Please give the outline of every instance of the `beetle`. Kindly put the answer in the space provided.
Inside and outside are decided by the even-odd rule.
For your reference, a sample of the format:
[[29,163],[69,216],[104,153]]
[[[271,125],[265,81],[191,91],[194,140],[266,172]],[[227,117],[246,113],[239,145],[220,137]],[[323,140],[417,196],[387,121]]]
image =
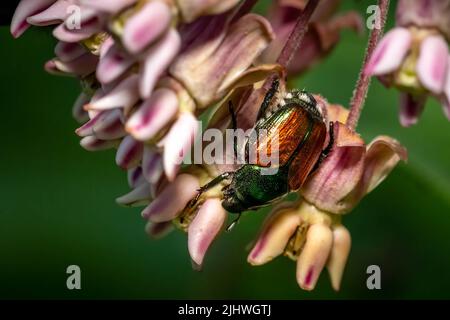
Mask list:
[[[266,147],[269,151],[278,153],[278,170],[272,175],[262,174],[262,170],[267,168],[268,164],[262,164],[258,158],[255,164],[245,163],[235,171],[225,172],[215,178],[200,188],[196,197],[191,201],[190,206],[194,206],[203,192],[225,181],[230,182],[222,188],[223,197],[222,205],[228,212],[239,214],[238,218],[227,228],[230,229],[237,221],[243,211],[254,210],[271,204],[293,191],[297,191],[301,187],[308,177],[319,165],[329,152],[333,143],[333,134],[332,121],[329,128],[330,136],[328,145],[324,148],[327,137],[327,128],[324,117],[321,112],[314,97],[306,91],[292,90],[279,97],[275,98],[278,92],[279,80],[275,79],[267,93],[260,108],[255,125],[252,129],[255,133],[265,129],[267,133],[264,139],[256,141],[247,140],[245,145],[246,159],[250,150],[259,152],[261,148]],[[275,135],[278,135],[278,150],[269,150]],[[229,106],[234,129],[236,129],[236,118],[230,101]],[[236,143],[234,151],[237,155]]]

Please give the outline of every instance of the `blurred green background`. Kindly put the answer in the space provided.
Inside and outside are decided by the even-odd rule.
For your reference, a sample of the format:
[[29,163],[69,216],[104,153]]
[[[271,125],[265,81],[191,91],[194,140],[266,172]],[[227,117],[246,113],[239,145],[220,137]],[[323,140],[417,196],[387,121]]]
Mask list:
[[[295,280],[295,264],[285,257],[261,267],[251,267],[246,263],[247,245],[259,231],[264,214],[246,214],[235,231],[220,237],[209,252],[202,273],[191,270],[185,234],[175,231],[163,240],[149,240],[144,231],[144,222],[140,217],[140,209],[119,208],[114,201],[115,197],[127,192],[126,175],[114,165],[114,152],[89,153],[79,147],[79,140],[74,133],[77,124],[71,117],[71,106],[80,88],[75,80],[47,75],[43,70],[42,64],[52,56],[54,41],[46,30],[29,30],[21,40],[13,41],[6,27],[0,27],[0,50],[1,72],[0,99],[2,107],[0,166],[0,298],[164,298],[191,299],[204,298],[307,299],[450,298],[450,148],[450,125],[436,102],[430,100],[419,124],[409,129],[400,128],[397,118],[397,92],[382,87],[377,81],[373,82],[358,130],[368,142],[377,134],[387,134],[397,138],[409,149],[410,163],[399,165],[387,180],[364,200],[343,222],[352,233],[353,245],[340,292],[336,293],[331,290],[327,272],[323,273],[316,289],[312,293],[300,290]],[[298,81],[298,86],[324,95],[331,102],[347,104],[351,96],[365,47],[367,34],[362,37],[345,31],[340,44],[329,58]],[[366,267],[372,264],[380,265],[382,272],[382,290],[369,291],[366,287]],[[66,290],[66,267],[72,264],[80,265],[82,272],[82,290]],[[368,2],[346,2],[344,8],[356,8],[364,15]],[[392,13],[389,26],[393,24]]]

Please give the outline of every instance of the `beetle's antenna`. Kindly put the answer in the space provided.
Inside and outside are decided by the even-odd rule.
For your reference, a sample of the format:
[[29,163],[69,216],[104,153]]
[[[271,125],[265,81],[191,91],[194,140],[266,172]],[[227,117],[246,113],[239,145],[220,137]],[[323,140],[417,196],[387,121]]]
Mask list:
[[232,221],[230,225],[226,228],[227,233],[228,232],[232,231],[232,230],[239,221],[241,217],[242,213],[239,213],[237,218]]

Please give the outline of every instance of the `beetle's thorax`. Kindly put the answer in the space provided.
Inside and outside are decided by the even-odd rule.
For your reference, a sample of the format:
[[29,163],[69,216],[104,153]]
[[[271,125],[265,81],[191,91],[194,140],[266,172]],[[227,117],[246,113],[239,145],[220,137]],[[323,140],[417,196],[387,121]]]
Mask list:
[[273,102],[264,115],[264,119],[268,118],[275,112],[281,108],[287,105],[292,104],[296,104],[300,105],[308,111],[312,116],[318,120],[324,121],[324,116],[322,112],[318,106],[317,102],[313,96],[309,93],[303,90],[294,89],[286,92],[281,92],[277,94]]

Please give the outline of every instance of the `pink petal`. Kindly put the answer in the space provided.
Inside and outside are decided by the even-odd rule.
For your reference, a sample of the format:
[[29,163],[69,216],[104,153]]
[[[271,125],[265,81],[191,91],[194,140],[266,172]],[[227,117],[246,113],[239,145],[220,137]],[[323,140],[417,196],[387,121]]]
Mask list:
[[174,118],[178,110],[178,98],[174,92],[168,89],[163,88],[155,91],[149,100],[143,102],[143,103],[128,121],[126,125],[126,130],[138,140],[145,141],[152,138]]
[[272,260],[283,253],[288,242],[297,229],[300,224],[300,216],[296,211],[289,208],[284,208],[280,209],[274,209],[273,213],[270,214],[264,224],[263,228],[258,237],[258,239],[248,257],[247,260],[251,265],[262,265]]
[[93,110],[89,110],[87,111],[89,119],[89,120],[92,119],[102,112],[102,111]]
[[89,137],[85,137],[80,141],[80,145],[85,149],[89,151],[98,151],[105,150],[117,147],[120,143],[120,140],[101,140],[93,136],[87,136]]
[[63,62],[67,62],[72,61],[78,58],[87,52],[86,49],[79,44],[77,43],[68,43],[59,41],[55,48],[55,55]]
[[422,113],[424,108],[427,97],[426,95],[414,96],[408,93],[400,93],[400,122],[403,127],[408,127],[417,123],[419,117]]
[[115,44],[115,42],[112,36],[108,36],[102,44],[99,51],[100,60],[102,60],[108,52],[113,45]]
[[86,39],[90,37],[95,33],[88,29],[80,29],[75,32],[75,30],[71,30],[66,28],[64,24],[61,24],[53,30],[53,36],[57,39],[61,41],[72,43],[79,42]]
[[329,272],[330,277],[333,289],[337,291],[339,290],[341,281],[351,246],[351,237],[349,232],[343,225],[338,225],[332,230],[333,236],[333,243],[329,259],[327,263],[327,268]]
[[339,122],[334,122],[334,137],[335,141],[332,150],[321,164],[319,168],[309,177],[305,184],[301,189],[302,196],[310,203],[322,210],[337,214],[346,213],[356,205],[358,201],[353,201],[347,197],[356,187],[360,180],[364,172],[364,166],[365,144],[361,138],[343,124]]
[[68,62],[64,62],[56,58],[47,62],[44,67],[46,71],[52,74],[58,75],[73,76],[86,76],[92,73],[95,69],[98,62],[98,57],[90,53],[86,53],[73,60]]
[[66,0],[59,0],[55,2],[55,3],[45,10],[35,15],[31,16],[27,20],[27,22],[32,25],[41,26],[46,26],[55,24],[62,23],[65,19],[70,13],[68,12],[68,8],[74,4],[74,1]]
[[101,83],[109,83],[117,79],[123,74],[134,64],[135,60],[124,52],[116,45],[112,45],[104,56],[100,60],[98,65],[96,74],[98,79]]
[[428,37],[422,42],[419,57],[417,63],[417,74],[419,79],[423,86],[436,95],[440,95],[443,91],[446,79],[447,73],[448,53],[449,55],[447,44],[443,37],[437,35]]
[[130,192],[116,199],[116,202],[121,205],[128,206],[137,207],[146,205],[150,202],[151,198],[151,196],[150,185],[147,183],[143,183],[134,189]]
[[127,78],[120,83],[110,92],[104,96],[95,101],[93,101],[85,107],[86,109],[99,110],[106,110],[116,108],[128,108],[134,106],[139,99],[138,88],[138,81],[139,76],[135,74]]
[[87,7],[95,9],[99,11],[102,11],[107,12],[112,14],[117,13],[123,9],[132,5],[138,1],[136,0],[110,0],[106,1],[90,0],[80,0],[81,4]]
[[225,222],[227,215],[221,204],[221,200],[217,198],[212,198],[206,200],[189,226],[188,231],[188,247],[190,255],[194,263],[198,266],[202,265],[205,254],[213,241],[221,230]]
[[123,115],[121,110],[116,109],[114,110],[101,112],[80,128],[75,131],[80,136],[94,135],[96,137],[103,140],[113,140],[124,137],[126,134],[122,121]]
[[120,167],[124,169],[129,169],[138,165],[142,158],[143,149],[143,145],[141,142],[137,141],[130,136],[126,136],[122,141],[117,151],[116,156],[116,164]]
[[142,212],[142,216],[153,222],[163,222],[172,220],[182,211],[190,200],[197,194],[199,186],[199,182],[196,177],[188,174],[180,174],[175,180],[166,187],[146,209]]
[[143,98],[149,98],[159,77],[164,73],[180,49],[181,44],[181,40],[178,32],[173,29],[170,29],[163,38],[156,43],[146,52],[142,67],[140,85],[140,93]]
[[28,22],[26,20],[27,18],[44,10],[53,4],[57,0],[22,0],[17,7],[11,22],[10,31],[14,38],[17,38],[24,33],[29,26]]
[[76,29],[70,30],[72,29],[67,29],[64,24],[61,24],[53,30],[53,36],[57,39],[61,41],[72,43],[79,42],[86,39],[90,38],[93,35],[100,30],[95,29],[95,30],[88,29],[86,28]]
[[145,181],[143,174],[142,169],[139,165],[138,167],[136,167],[129,169],[127,173],[127,177],[128,183],[131,188],[135,188],[140,185],[146,182]]
[[193,144],[199,128],[199,124],[196,118],[190,113],[182,113],[170,130],[165,139],[164,146],[164,153],[163,158],[164,170],[168,179],[172,181],[175,177],[185,156],[190,150]]
[[124,47],[132,54],[137,54],[147,47],[160,36],[169,26],[171,22],[171,10],[168,5],[161,1],[150,1],[134,15],[129,18],[125,24],[122,39]]
[[159,223],[148,222],[145,228],[146,232],[151,238],[155,239],[159,239],[165,236],[169,233],[174,229],[174,225],[170,220],[169,222],[165,222]]
[[394,71],[399,68],[411,45],[412,37],[409,30],[405,28],[396,27],[387,33],[380,42],[373,53],[365,70],[365,73],[371,75],[383,75]]
[[297,261],[297,281],[301,288],[308,291],[313,290],[321,272],[326,263],[330,253],[333,241],[333,236],[329,227],[321,224],[314,224],[308,229],[306,237],[306,242]]
[[108,140],[120,138],[125,136],[126,134],[124,127],[123,120],[123,114],[122,110],[117,109],[104,112],[106,116],[96,123],[93,128],[94,134],[97,138]]
[[407,161],[408,155],[406,148],[401,145],[397,140],[387,136],[377,136],[367,147],[367,151],[365,159],[365,166],[364,175],[358,187],[362,189],[363,194],[367,194],[377,187],[387,176],[394,168],[400,160]]
[[143,175],[147,181],[151,184],[156,184],[159,180],[163,172],[162,157],[157,151],[150,147],[144,147],[144,152],[142,162]]
[[[182,34],[182,38],[185,42],[184,47],[170,68],[170,74],[182,83],[196,101],[199,108],[207,107],[221,99],[228,93],[231,86],[244,76],[248,68],[254,63],[255,59],[268,45],[274,36],[269,22],[262,17],[254,14],[249,14],[228,25],[231,19],[228,15],[213,16],[207,19],[201,19],[190,26]],[[190,31],[194,35],[190,42],[186,43],[186,38],[191,38]]]
[[77,129],[76,128],[75,132],[78,136],[83,137],[89,136],[94,134],[94,132],[93,128],[96,122],[100,120],[103,117],[105,117],[105,113],[107,112],[101,112],[97,114],[94,117]]
[[450,16],[450,6],[447,0],[417,0],[413,1],[409,0],[399,0],[397,6],[395,19],[397,25],[409,27],[412,26],[421,29],[432,29],[444,34],[447,39],[450,39],[450,25],[448,17]]
[[218,14],[223,13],[231,9],[238,4],[239,0],[185,0],[177,2],[179,9],[184,22],[191,22],[200,17],[203,16],[217,15]]
[[[103,16],[94,10],[87,8],[80,8],[81,19],[80,28],[75,28],[72,25],[74,21],[70,18],[66,19],[64,23],[63,23],[53,30],[53,36],[61,41],[68,42],[79,42],[86,39],[90,37],[96,33],[102,30],[104,16]],[[72,14],[70,10],[68,14]]]

